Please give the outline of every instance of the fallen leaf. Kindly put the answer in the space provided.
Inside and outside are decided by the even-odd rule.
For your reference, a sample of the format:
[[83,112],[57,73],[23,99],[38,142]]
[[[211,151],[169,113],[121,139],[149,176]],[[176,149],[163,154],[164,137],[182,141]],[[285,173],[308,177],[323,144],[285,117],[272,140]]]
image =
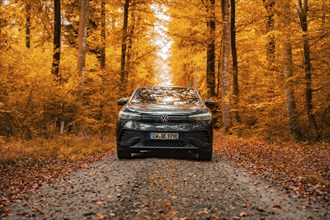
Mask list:
[[247,207],[251,207],[251,203],[250,202],[246,202],[245,205]]
[[246,217],[248,214],[245,212],[241,212],[239,216],[242,217]]
[[101,220],[104,219],[104,215],[100,213],[100,214],[97,215],[97,219]]
[[274,205],[273,208],[276,208],[281,209],[281,205],[277,204],[278,205]]

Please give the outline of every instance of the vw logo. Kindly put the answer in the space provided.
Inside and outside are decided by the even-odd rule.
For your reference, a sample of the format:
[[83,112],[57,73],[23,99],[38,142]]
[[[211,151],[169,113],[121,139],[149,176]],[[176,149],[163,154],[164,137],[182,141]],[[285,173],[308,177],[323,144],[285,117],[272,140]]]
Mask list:
[[167,122],[169,118],[168,115],[161,115],[161,121],[163,122]]

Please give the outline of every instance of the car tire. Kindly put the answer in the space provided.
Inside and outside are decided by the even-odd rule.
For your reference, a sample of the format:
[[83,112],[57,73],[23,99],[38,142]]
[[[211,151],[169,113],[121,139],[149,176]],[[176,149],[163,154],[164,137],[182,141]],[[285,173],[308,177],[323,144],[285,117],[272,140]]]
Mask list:
[[198,159],[202,161],[211,161],[212,159],[212,152],[202,152],[204,153],[199,153],[199,154],[198,157],[199,155]]
[[130,159],[131,157],[131,153],[132,152],[128,151],[117,150],[117,155],[118,159]]

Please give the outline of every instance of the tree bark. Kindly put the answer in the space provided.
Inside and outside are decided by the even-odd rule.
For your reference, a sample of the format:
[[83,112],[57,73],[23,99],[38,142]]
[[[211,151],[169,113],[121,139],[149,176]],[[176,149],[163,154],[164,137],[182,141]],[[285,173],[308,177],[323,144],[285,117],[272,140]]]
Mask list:
[[126,66],[125,77],[128,81],[128,77],[130,76],[129,85],[130,83],[130,92],[134,91],[134,85],[133,80],[134,82],[133,73],[133,67],[132,63],[133,55],[133,41],[135,33],[136,20],[135,15],[135,7],[133,4],[133,8],[131,10],[131,23],[129,33],[127,37],[127,42],[128,46],[127,51],[127,61]]
[[31,47],[31,41],[30,43],[31,39],[31,6],[29,2],[27,2],[25,3],[26,19],[26,47],[29,48]]
[[283,48],[283,64],[284,66],[283,73],[285,81],[285,94],[286,98],[287,112],[289,120],[289,125],[290,133],[294,138],[299,140],[302,136],[301,131],[297,128],[298,123],[297,116],[296,104],[294,91],[292,79],[293,73],[293,65],[292,52],[292,48],[291,43],[288,41],[284,43]]
[[207,80],[208,96],[211,97],[216,97],[215,86],[215,31],[216,27],[215,18],[215,0],[210,0],[209,4],[206,5],[208,14],[208,20],[207,25],[209,32],[209,38],[207,48]]
[[275,43],[275,37],[273,33],[274,29],[274,23],[275,25],[274,18],[274,10],[276,2],[276,0],[263,0],[265,9],[266,9],[267,13],[266,29],[267,35],[267,45],[266,49],[267,53],[267,69],[270,76],[275,70],[275,48],[276,44]]
[[87,25],[88,7],[89,1],[87,0],[81,0],[81,6],[80,19],[79,28],[78,47],[78,53],[77,70],[79,74],[83,77],[84,77],[84,73],[86,54],[86,45]]
[[303,5],[301,0],[298,0],[298,10],[300,21],[300,25],[303,32],[303,37],[304,59],[304,63],[305,79],[306,83],[305,92],[305,105],[307,116],[309,121],[309,125],[312,130],[313,134],[317,140],[319,137],[319,133],[318,128],[313,110],[314,109],[313,104],[312,83],[312,69],[311,64],[310,51],[308,35],[308,23],[307,19],[308,7],[308,2],[309,1],[305,0],[304,1]]
[[298,126],[297,111],[294,90],[294,85],[292,80],[293,76],[293,62],[292,51],[291,38],[290,40],[291,34],[290,9],[290,5],[289,1],[285,1],[282,6],[281,23],[283,30],[283,72],[285,83],[285,92],[287,112],[289,123],[289,128],[290,134],[293,138],[297,140],[301,139],[302,134]]
[[105,8],[106,4],[105,0],[102,0],[101,5],[101,33],[102,45],[100,51],[100,64],[102,69],[104,70],[106,66],[106,21]]
[[240,123],[241,119],[240,120],[239,109],[239,94],[238,75],[238,62],[237,58],[236,41],[236,27],[235,22],[236,18],[235,13],[236,15],[236,5],[235,0],[231,0],[231,29],[230,27],[231,33],[231,46],[232,56],[233,76],[233,90],[234,98],[235,114],[235,118],[237,123]]
[[222,13],[223,25],[223,62],[222,75],[222,115],[224,127],[226,131],[230,131],[229,130],[232,126],[231,114],[230,109],[230,91],[229,93],[230,85],[229,74],[230,52],[230,30],[229,9],[229,0],[221,0]]
[[60,4],[61,6],[60,0],[54,0],[54,30],[53,49],[53,57],[52,70],[52,74],[53,74],[58,77],[59,75],[60,60],[61,48],[61,13]]
[[125,84],[127,80],[126,75],[127,77],[126,71],[127,71],[126,67],[126,63],[127,37],[128,22],[129,6],[130,0],[125,0],[124,9],[124,16],[122,34],[122,40],[121,59],[121,63],[120,80],[122,85],[124,85]]

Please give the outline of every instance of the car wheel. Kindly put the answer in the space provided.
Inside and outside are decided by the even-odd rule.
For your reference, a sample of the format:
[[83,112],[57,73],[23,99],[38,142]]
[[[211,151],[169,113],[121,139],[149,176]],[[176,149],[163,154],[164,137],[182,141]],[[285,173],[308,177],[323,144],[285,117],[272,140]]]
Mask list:
[[131,153],[132,152],[128,151],[117,150],[117,155],[118,159],[130,159],[131,157]]
[[212,159],[212,152],[202,152],[204,153],[199,153],[199,155],[198,159],[202,161],[211,161]]

